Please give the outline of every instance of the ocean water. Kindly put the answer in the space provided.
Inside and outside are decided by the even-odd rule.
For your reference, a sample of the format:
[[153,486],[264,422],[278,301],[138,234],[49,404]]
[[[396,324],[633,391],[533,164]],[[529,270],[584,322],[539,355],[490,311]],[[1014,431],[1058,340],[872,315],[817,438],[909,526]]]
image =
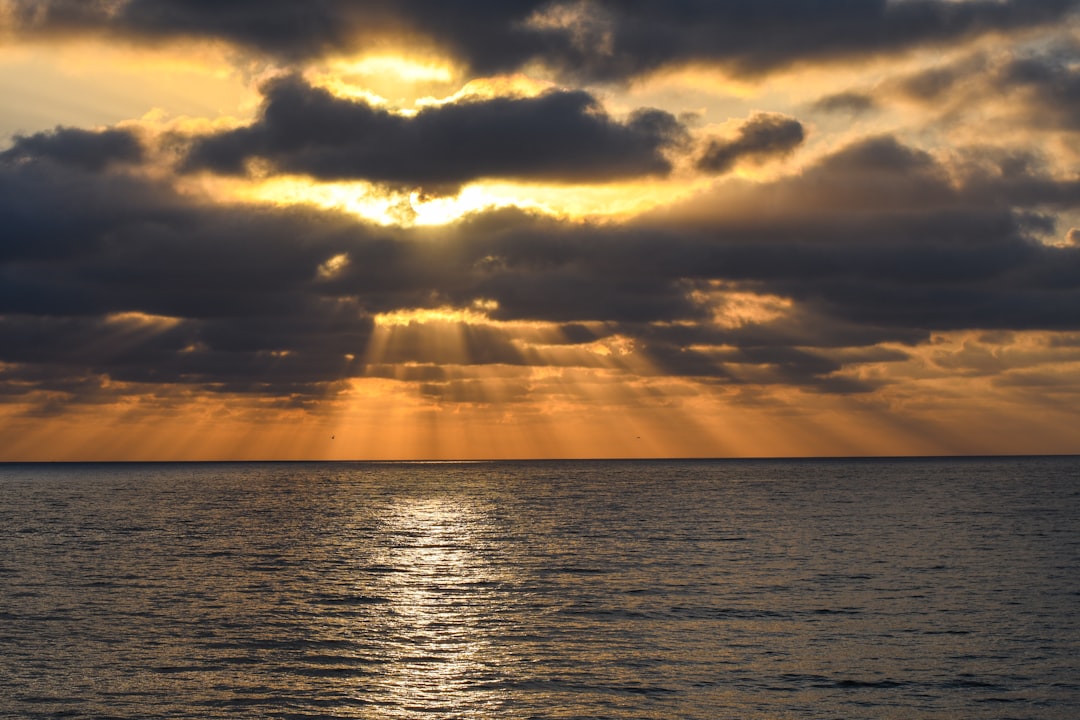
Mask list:
[[0,465],[0,718],[1054,718],[1080,718],[1080,458],[945,460],[233,464]]

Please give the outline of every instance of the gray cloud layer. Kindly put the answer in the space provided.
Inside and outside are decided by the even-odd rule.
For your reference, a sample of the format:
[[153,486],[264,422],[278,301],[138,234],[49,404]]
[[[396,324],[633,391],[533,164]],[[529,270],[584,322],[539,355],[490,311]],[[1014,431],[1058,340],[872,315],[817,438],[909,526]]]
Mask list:
[[[625,225],[572,224],[511,210],[479,214],[458,225],[436,229],[382,229],[336,213],[239,205],[214,207],[98,163],[59,162],[58,139],[24,144],[0,161],[0,358],[3,393],[80,387],[75,379],[95,376],[287,397],[315,397],[333,390],[341,380],[361,374],[376,312],[495,300],[497,319],[550,321],[565,326],[569,344],[617,333],[633,338],[663,372],[734,382],[734,376],[845,393],[871,388],[834,375],[845,363],[903,356],[871,347],[882,342],[915,343],[939,329],[1080,330],[1080,248],[1044,246],[1034,238],[1051,224],[1042,208],[1080,208],[1080,183],[1042,176],[1034,164],[1003,173],[990,155],[959,183],[932,157],[886,136],[863,140],[834,153],[799,176],[760,186],[731,183],[719,194]],[[716,308],[700,300],[719,280],[728,288],[793,300],[790,313],[730,327],[707,322]],[[520,348],[490,328],[477,328],[461,362],[519,364],[527,362]],[[388,361],[447,362],[429,349],[403,342]],[[327,260],[343,253],[350,259],[334,274],[318,272]],[[175,318],[156,327],[124,312]]]
[[242,0],[223,5],[203,0],[130,0],[118,3],[83,2],[79,0],[15,0],[9,3],[17,31],[27,34],[102,33],[147,41],[181,37],[214,38],[289,61],[358,49],[385,32],[423,36],[451,52],[481,74],[512,70],[537,60],[570,76],[586,79],[623,79],[667,65],[689,62],[717,62],[751,75],[803,62],[847,59],[906,51],[922,45],[952,43],[983,35],[1059,23],[1078,6],[1076,0],[903,0],[835,0],[811,3],[799,0],[656,0],[561,2],[475,0],[451,3],[428,0],[325,0],[315,3],[298,0]]
[[988,108],[1006,116],[1012,124],[1036,130],[1077,132],[1080,128],[1080,44],[1058,42],[1041,44],[1038,49],[1007,47],[993,53],[977,52],[909,74],[890,79],[871,92],[850,91],[824,97],[813,105],[813,109],[828,112],[861,112],[876,107],[881,100],[900,98],[919,103],[954,120],[969,111],[985,112]]

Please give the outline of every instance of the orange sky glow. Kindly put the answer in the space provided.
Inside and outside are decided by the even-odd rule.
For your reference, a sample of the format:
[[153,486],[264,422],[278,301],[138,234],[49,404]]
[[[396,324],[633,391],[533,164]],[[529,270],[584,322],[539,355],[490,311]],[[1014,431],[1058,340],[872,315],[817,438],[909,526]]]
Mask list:
[[[782,46],[784,16],[741,17],[760,44],[725,40],[732,18],[703,11],[697,25],[716,23],[715,43],[644,3],[641,17],[606,1],[519,3],[483,19],[488,45],[465,25],[386,7],[329,2],[330,21],[294,27],[272,7],[242,29],[192,6],[184,29],[127,11],[127,0],[74,17],[16,0],[0,6],[0,228],[0,456],[0,461],[193,460],[344,460],[638,457],[737,457],[1080,453],[1080,24],[1067,3],[1035,2],[1007,14],[975,1],[928,3],[943,18],[937,30],[905,23],[905,2],[882,3],[881,17],[805,20],[800,42]],[[658,28],[689,38],[676,51]]]

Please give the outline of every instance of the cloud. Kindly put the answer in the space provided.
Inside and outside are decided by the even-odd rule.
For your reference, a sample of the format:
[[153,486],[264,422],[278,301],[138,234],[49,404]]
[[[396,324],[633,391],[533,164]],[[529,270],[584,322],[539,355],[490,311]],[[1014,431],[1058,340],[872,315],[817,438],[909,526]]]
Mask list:
[[16,135],[11,147],[0,154],[0,162],[14,162],[46,158],[55,162],[79,168],[91,172],[98,172],[115,163],[137,163],[143,159],[144,151],[135,132],[121,129],[110,129],[99,131],[90,131],[77,128],[58,127],[50,132],[41,132],[30,135]]
[[1077,66],[1080,54],[1076,48],[1070,48],[1059,53],[1015,58],[1000,69],[993,83],[999,92],[1016,91],[1025,99],[1029,122],[1036,127],[1047,127],[1075,131],[1080,130],[1080,70]]
[[730,171],[744,157],[758,162],[769,157],[781,157],[790,153],[803,142],[805,135],[803,127],[797,120],[778,114],[759,113],[753,116],[739,127],[737,137],[732,140],[712,140],[696,163],[699,170],[720,174]]
[[1080,73],[1077,67],[1080,60],[1080,48],[1071,43],[1056,43],[1043,47],[1037,52],[1009,47],[992,54],[980,52],[896,78],[884,85],[893,94],[938,110],[959,114],[974,110],[984,112],[997,106],[997,112],[1010,120],[1012,125],[1041,130],[1076,132],[1080,127]]
[[370,1],[328,0],[317,3],[283,0],[232,2],[228,12],[199,0],[130,0],[113,3],[80,3],[67,0],[13,0],[7,4],[9,20],[17,33],[33,36],[96,33],[150,42],[166,38],[204,38],[222,40],[249,51],[290,61],[361,51],[388,35],[431,44],[448,52],[482,76],[517,69],[534,62],[549,66],[567,76],[590,80],[622,80],[666,66],[690,63],[717,63],[749,76],[808,62],[847,60],[902,52],[926,45],[954,45],[977,37],[1061,23],[1077,6],[1075,0],[923,0],[808,3],[798,0],[776,0],[703,2],[699,0],[618,2],[603,0],[489,2],[482,0],[449,4],[427,0]]
[[811,105],[813,109],[821,112],[856,115],[867,113],[877,108],[877,102],[871,95],[850,91],[827,95],[820,98]]
[[610,118],[590,94],[583,91],[555,91],[531,98],[502,97],[426,107],[410,118],[358,101],[342,99],[291,76],[270,82],[263,88],[266,98],[259,118],[249,126],[195,139],[183,165],[188,170],[207,170],[230,174],[244,174],[248,162],[256,158],[270,163],[277,171],[309,175],[322,180],[359,179],[405,186],[456,186],[478,178],[587,182],[666,174],[672,169],[664,151],[688,142],[688,130],[667,112],[649,109],[636,110],[624,123]]
[[[925,45],[959,42],[988,33],[1004,32],[1057,21],[1077,6],[1069,0],[941,3],[933,0],[910,0],[905,2],[807,3],[796,0],[767,0],[753,3],[733,2],[638,2],[630,8],[611,1],[583,5],[598,9],[608,17],[608,43],[573,44],[574,23],[546,32],[547,60],[572,74],[611,79],[626,77],[668,65],[689,62],[710,62],[724,65],[740,75],[755,75],[810,61],[829,61],[892,54]],[[553,7],[575,7],[569,3]]]
[[[622,338],[651,373],[683,375],[734,384],[780,384],[840,394],[872,390],[879,382],[850,373],[860,363],[900,361],[904,354],[876,346],[920,344],[936,332],[976,329],[1080,331],[1080,248],[1044,245],[1031,235],[1029,213],[1050,203],[1075,208],[1080,202],[1076,182],[1043,175],[1038,163],[1015,164],[1010,175],[976,163],[963,172],[888,135],[861,139],[821,159],[798,175],[756,184],[732,180],[679,207],[617,224],[569,222],[511,209],[481,213],[446,228],[380,228],[340,213],[239,204],[213,204],[139,176],[57,162],[49,145],[0,160],[0,273],[0,358],[7,389],[59,387],[64,378],[96,378],[290,399],[332,396],[348,379],[365,375],[380,313],[482,304],[489,319],[448,326],[454,352],[427,343],[420,324],[401,326],[370,372],[384,378],[387,364],[589,365],[580,355],[544,356],[531,348],[549,341],[516,328],[531,322],[563,330],[568,349],[604,338]],[[439,386],[440,378],[425,373],[404,381],[426,382],[431,395],[483,403],[472,385]]]
[[969,85],[976,81],[987,71],[989,59],[980,53],[957,61],[924,69],[901,78],[895,84],[900,93],[911,99],[926,103],[938,104],[943,100],[949,100],[951,96],[961,96],[957,89],[962,85]]
[[[48,161],[0,162],[0,222],[9,229],[0,247],[0,363],[13,363],[6,376],[46,367],[56,378],[103,374],[119,382],[148,382],[213,386],[219,389],[244,387],[264,393],[324,392],[331,382],[357,373],[347,354],[361,354],[372,331],[371,310],[350,298],[323,295],[317,279],[316,267],[345,248],[348,239],[364,233],[352,222],[331,214],[244,207],[222,209],[201,205],[162,185],[124,175],[96,175]],[[374,238],[357,260],[374,266],[385,258]],[[364,300],[377,304],[377,287]],[[298,237],[307,237],[310,247],[295,243]]]

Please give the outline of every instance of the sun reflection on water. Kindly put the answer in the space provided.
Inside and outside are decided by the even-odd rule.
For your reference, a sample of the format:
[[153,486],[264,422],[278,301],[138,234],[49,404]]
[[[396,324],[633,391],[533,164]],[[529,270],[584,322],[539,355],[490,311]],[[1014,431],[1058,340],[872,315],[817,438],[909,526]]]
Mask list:
[[375,564],[387,571],[380,573],[379,595],[387,600],[378,630],[388,647],[387,664],[379,682],[377,704],[393,709],[393,717],[452,713],[456,717],[482,717],[498,703],[498,694],[492,690],[499,676],[491,662],[493,649],[485,631],[499,602],[495,596],[499,583],[496,572],[482,552],[484,516],[478,509],[451,498],[404,498],[385,519],[383,555]]

